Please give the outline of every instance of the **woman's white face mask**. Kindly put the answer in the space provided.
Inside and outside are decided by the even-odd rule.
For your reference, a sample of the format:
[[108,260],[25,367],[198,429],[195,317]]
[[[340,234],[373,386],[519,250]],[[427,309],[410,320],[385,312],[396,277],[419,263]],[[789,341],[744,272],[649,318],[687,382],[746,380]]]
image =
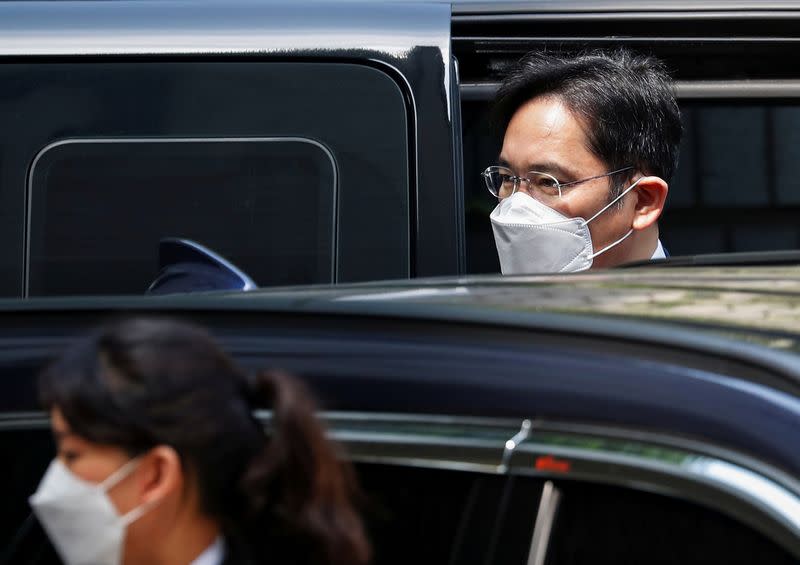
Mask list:
[[121,516],[117,512],[107,493],[111,488],[133,472],[138,464],[137,458],[126,463],[101,483],[97,484],[79,478],[58,459],[53,459],[37,490],[28,501],[59,555],[66,565],[121,565],[126,527],[147,512],[154,504],[142,505]]
[[622,198],[638,184],[640,178],[588,220],[581,218],[569,218],[522,192],[517,192],[498,203],[490,216],[502,274],[549,273],[577,272],[589,269],[595,257],[621,243],[632,233],[632,228],[619,239],[599,251],[594,250],[588,224]]

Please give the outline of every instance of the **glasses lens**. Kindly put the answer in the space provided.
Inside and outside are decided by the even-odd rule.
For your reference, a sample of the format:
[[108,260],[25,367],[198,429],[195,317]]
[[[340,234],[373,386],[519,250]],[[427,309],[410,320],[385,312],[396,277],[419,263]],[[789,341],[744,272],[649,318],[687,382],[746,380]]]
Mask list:
[[505,198],[511,195],[514,190],[514,176],[512,171],[504,167],[493,166],[486,169],[483,174],[489,192],[496,197],[501,198]]
[[556,178],[548,174],[532,171],[527,174],[529,181],[529,190],[535,198],[542,200],[548,200],[560,197],[559,183]]

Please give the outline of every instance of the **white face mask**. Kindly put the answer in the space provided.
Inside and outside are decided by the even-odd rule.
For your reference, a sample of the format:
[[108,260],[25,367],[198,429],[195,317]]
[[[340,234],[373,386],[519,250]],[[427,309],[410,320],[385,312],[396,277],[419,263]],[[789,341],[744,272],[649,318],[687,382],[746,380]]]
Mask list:
[[594,258],[621,243],[632,233],[632,229],[619,239],[595,253],[588,224],[624,196],[638,184],[639,179],[588,220],[567,217],[523,192],[516,192],[499,203],[490,215],[502,274],[574,272],[590,269]]
[[152,505],[140,506],[120,517],[106,492],[130,474],[138,463],[136,459],[129,461],[101,483],[95,484],[77,477],[59,459],[53,459],[37,490],[28,501],[59,555],[66,565],[121,565],[125,528],[144,514]]

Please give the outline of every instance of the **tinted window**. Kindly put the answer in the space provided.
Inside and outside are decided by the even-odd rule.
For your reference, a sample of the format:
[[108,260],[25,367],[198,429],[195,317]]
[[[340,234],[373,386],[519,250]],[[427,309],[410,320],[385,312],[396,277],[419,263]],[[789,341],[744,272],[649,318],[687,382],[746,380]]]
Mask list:
[[203,243],[239,266],[260,285],[333,282],[337,184],[335,164],[330,153],[317,143],[295,139],[246,140],[164,141],[89,141],[58,144],[46,150],[34,165],[31,175],[30,267],[29,286],[30,295],[142,293],[156,276],[158,241],[165,236],[185,237]]
[[[334,281],[408,277],[409,273],[409,144],[405,97],[395,81],[377,68],[341,63],[246,61],[173,61],[111,60],[78,63],[66,60],[0,64],[0,161],[0,295],[20,295],[23,289],[27,247],[32,255],[29,276],[34,292],[60,292],[77,287],[74,270],[64,266],[74,259],[92,271],[83,281],[104,292],[140,292],[146,263],[155,265],[157,250],[149,240],[158,228],[195,232],[200,243],[213,248],[212,238],[246,269],[258,269],[264,284],[331,280],[329,263],[334,262]],[[163,159],[145,146],[129,153],[130,161],[106,147],[87,142],[84,156],[73,147],[44,156],[53,166],[36,165],[35,178],[28,176],[37,155],[58,141],[154,139],[304,138],[318,143],[331,153],[335,166],[335,191],[330,162],[319,148],[250,142],[223,146],[165,144]],[[121,246],[135,257],[128,265],[113,248]],[[171,215],[181,202],[195,205],[185,210],[180,219]],[[290,198],[289,192],[302,182],[309,190]],[[26,205],[30,197],[30,225],[26,225]],[[264,225],[258,226],[255,217],[266,213]],[[141,222],[135,218],[143,211],[149,212]],[[135,190],[136,180],[149,185]]]
[[679,499],[622,488],[572,482],[563,482],[557,485],[561,492],[561,498],[549,547],[547,565],[575,565],[588,563],[697,565],[715,563],[750,565],[754,563],[787,564],[796,562],[780,548],[760,534],[717,512]]
[[366,497],[366,516],[369,533],[374,546],[374,564],[379,565],[395,564],[404,565],[418,562],[443,564],[452,563],[477,564],[492,563],[492,546],[496,544],[499,533],[497,517],[506,481],[504,477],[459,471],[390,465],[362,464],[357,468],[361,485]]
[[[800,135],[800,106],[775,101],[742,103],[729,101],[711,102],[682,101],[681,106],[685,130],[678,169],[672,180],[665,210],[659,223],[661,239],[671,255],[682,255],[800,248],[800,231],[796,219],[800,209],[800,154],[797,139]],[[468,272],[500,272],[488,215],[496,203],[488,194],[479,175],[482,170],[496,160],[503,140],[492,134],[487,116],[489,105],[486,101],[463,101],[467,252]]]

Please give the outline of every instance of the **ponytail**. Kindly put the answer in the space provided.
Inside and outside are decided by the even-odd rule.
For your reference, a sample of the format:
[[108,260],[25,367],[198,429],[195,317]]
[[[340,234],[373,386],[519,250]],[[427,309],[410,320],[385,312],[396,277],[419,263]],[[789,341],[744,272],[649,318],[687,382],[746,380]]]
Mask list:
[[[233,555],[237,550],[253,556],[257,562],[332,565],[365,565],[371,551],[353,501],[356,493],[353,469],[340,458],[315,415],[315,406],[307,390],[298,381],[281,372],[261,373],[251,379],[202,328],[173,320],[153,318],[136,318],[105,326],[83,339],[45,370],[39,380],[41,399],[46,410],[58,407],[74,433],[90,441],[120,447],[133,457],[161,444],[173,447],[180,456],[188,476],[195,478],[201,511],[218,522]],[[273,410],[272,430],[267,435],[252,414],[257,407]]]
[[278,372],[262,372],[256,375],[251,392],[251,406],[271,407],[273,415],[271,433],[266,437],[263,449],[252,458],[245,471],[240,485],[247,505],[244,533],[260,555],[274,562],[278,552],[291,562],[336,565],[361,565],[369,562],[370,550],[360,518],[354,507],[355,485],[352,468],[338,457],[334,445],[327,438],[324,428],[315,416],[315,406],[308,391],[300,382],[286,374]]

